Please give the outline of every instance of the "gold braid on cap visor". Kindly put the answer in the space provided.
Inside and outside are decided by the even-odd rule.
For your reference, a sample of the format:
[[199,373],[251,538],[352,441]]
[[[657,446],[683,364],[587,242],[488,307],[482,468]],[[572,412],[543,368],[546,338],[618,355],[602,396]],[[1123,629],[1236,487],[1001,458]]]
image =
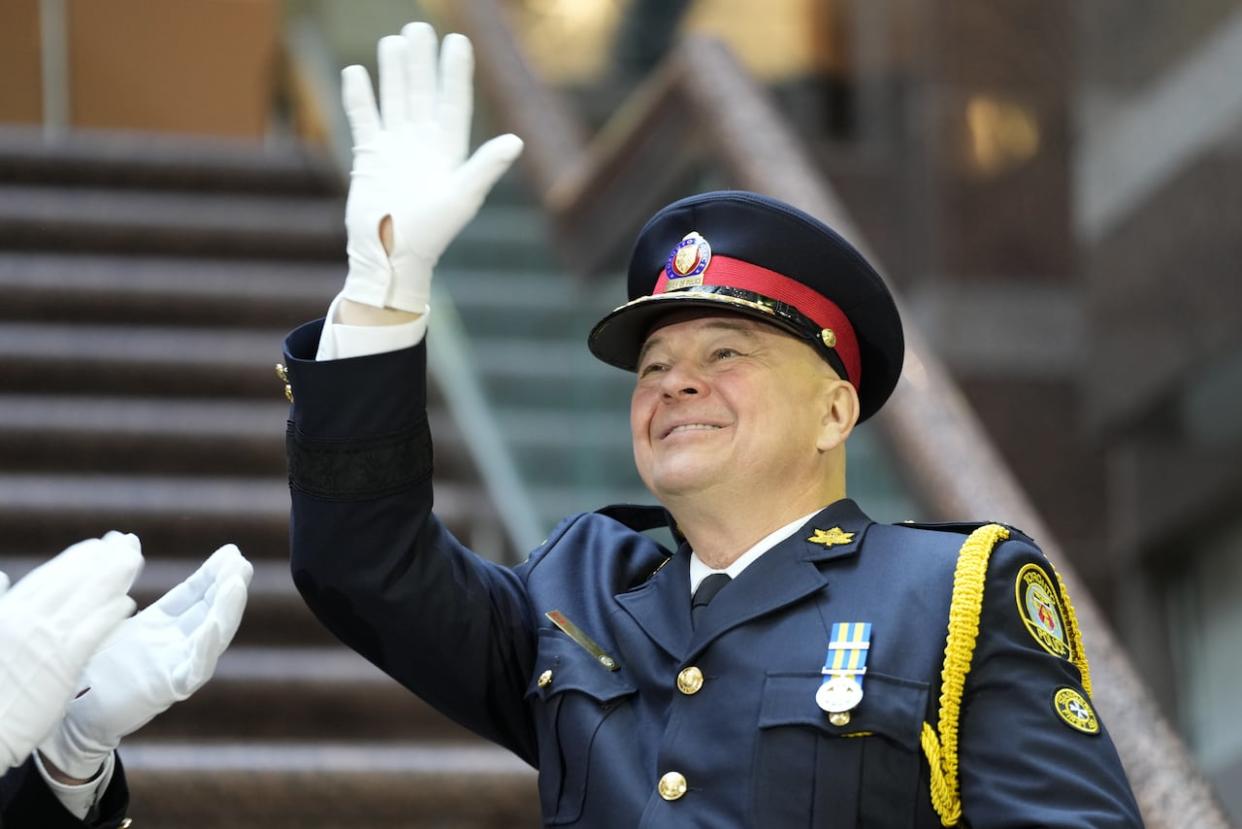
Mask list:
[[649,302],[688,300],[722,304],[758,312],[773,318],[772,322],[798,337],[808,341],[827,361],[841,379],[845,379],[857,388],[858,382],[849,376],[840,357],[834,349],[825,343],[822,334],[825,329],[798,310],[795,306],[775,300],[755,292],[727,286],[700,285],[639,297],[617,308],[613,313]]

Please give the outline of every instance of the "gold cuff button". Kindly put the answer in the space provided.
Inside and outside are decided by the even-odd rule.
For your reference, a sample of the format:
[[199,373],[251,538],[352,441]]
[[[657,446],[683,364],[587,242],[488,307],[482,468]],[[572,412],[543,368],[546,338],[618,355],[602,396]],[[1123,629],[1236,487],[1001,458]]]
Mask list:
[[553,678],[553,674],[551,670],[545,670],[537,679],[537,686],[542,689],[550,686]]
[[292,403],[294,402],[294,398],[292,386],[289,384],[284,385],[284,393],[286,398],[288,402]]
[[824,328],[821,332],[821,338],[826,347],[834,348],[837,342],[837,334],[830,328]]
[[690,666],[682,670],[677,677],[677,686],[679,691],[686,695],[692,695],[697,693],[703,686],[704,678],[700,669],[694,666]]
[[288,383],[288,373],[286,367],[281,363],[277,363],[275,366],[275,372],[277,377],[284,383]]
[[685,777],[681,774],[677,772],[669,772],[661,777],[658,786],[658,790],[661,797],[667,801],[674,801],[680,799],[687,791],[687,782]]

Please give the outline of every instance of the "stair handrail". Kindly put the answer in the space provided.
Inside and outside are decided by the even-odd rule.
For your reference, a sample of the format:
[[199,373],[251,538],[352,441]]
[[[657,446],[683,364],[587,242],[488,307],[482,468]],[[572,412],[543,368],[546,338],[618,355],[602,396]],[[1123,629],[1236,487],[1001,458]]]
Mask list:
[[[428,367],[430,379],[438,386],[455,423],[466,438],[463,443],[479,475],[504,534],[507,549],[495,551],[511,560],[538,546],[544,534],[535,502],[522,482],[514,457],[493,414],[471,353],[469,338],[450,293],[438,282],[433,284],[434,334],[428,337]],[[340,101],[339,68],[318,26],[306,19],[292,20],[286,28],[285,47],[304,107],[308,107],[343,182],[347,186],[352,159],[352,135]],[[481,515],[476,518],[485,527],[489,522]]]
[[[477,43],[476,60],[482,88],[503,126],[523,136],[528,148],[522,164],[560,230],[568,261],[587,272],[600,263],[583,258],[585,250],[612,251],[651,213],[650,205],[635,197],[633,184],[681,168],[688,145],[699,143],[735,177],[739,186],[769,194],[802,208],[842,232],[884,273],[845,207],[768,94],[721,42],[692,36],[681,41],[589,143],[567,104],[541,81],[524,54],[497,0],[460,0],[441,8],[450,23]],[[975,415],[955,381],[930,346],[899,297],[907,345],[903,382],[876,418],[887,442],[897,455],[918,500],[943,520],[1002,519],[1032,534],[1059,569],[1075,601],[1092,666],[1097,701],[1128,774],[1147,825],[1153,829],[1183,827],[1222,829],[1232,826],[1183,744],[1152,698],[1097,605]],[[649,165],[637,176],[634,164],[639,159]]]

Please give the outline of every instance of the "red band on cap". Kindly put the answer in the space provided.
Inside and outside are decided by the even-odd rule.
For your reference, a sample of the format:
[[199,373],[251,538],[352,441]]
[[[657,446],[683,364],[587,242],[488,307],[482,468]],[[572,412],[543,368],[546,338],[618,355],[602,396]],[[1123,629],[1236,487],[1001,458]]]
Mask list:
[[[791,306],[823,328],[830,328],[836,335],[835,349],[848,374],[848,379],[857,389],[861,388],[861,360],[858,342],[852,325],[839,307],[809,286],[774,271],[734,258],[717,254],[712,256],[702,278],[702,285],[729,287],[749,291]],[[652,293],[656,295],[668,292],[668,274],[662,268]]]

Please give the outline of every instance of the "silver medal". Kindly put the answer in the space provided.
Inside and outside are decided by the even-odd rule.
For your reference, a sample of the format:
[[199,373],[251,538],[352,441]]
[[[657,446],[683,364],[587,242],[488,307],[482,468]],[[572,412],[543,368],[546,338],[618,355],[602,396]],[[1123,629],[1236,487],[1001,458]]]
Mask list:
[[833,676],[826,682],[822,683],[815,695],[817,705],[824,711],[830,714],[836,714],[850,711],[859,705],[863,697],[863,692],[861,686],[851,678],[844,676]]

